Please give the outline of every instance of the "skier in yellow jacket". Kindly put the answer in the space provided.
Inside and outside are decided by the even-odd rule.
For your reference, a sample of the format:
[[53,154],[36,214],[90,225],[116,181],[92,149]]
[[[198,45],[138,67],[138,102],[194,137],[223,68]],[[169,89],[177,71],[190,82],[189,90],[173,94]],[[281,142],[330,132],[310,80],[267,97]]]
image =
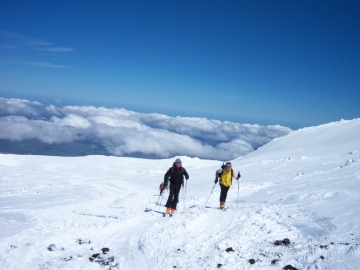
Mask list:
[[226,162],[225,166],[222,166],[222,168],[216,171],[215,176],[215,185],[218,181],[218,178],[220,178],[220,186],[221,190],[220,195],[220,209],[224,209],[228,191],[230,187],[232,184],[232,178],[236,179],[238,182],[241,176],[239,172],[236,178],[234,175],[234,172],[232,168],[232,164],[230,162]]

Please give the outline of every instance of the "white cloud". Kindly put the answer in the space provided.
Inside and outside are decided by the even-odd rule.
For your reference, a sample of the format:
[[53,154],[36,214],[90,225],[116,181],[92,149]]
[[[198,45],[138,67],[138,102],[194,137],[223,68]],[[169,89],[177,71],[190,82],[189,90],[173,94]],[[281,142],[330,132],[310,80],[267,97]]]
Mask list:
[[0,31],[0,35],[2,39],[2,42],[7,42],[11,44],[15,44],[18,46],[48,46],[52,44],[49,42],[44,40],[31,38],[15,33],[8,32],[4,31]]
[[13,99],[15,98],[8,99],[0,97],[0,115],[20,115],[33,116],[37,116],[38,114],[37,110],[37,106],[41,106],[41,103],[20,99]]
[[68,47],[54,47],[52,48],[46,48],[42,49],[45,51],[58,52],[69,52],[73,51],[73,49]]
[[[26,51],[33,51],[42,52],[41,54],[46,56],[50,54],[59,53],[65,53],[72,52],[74,48],[66,47],[56,47],[52,46],[52,43],[41,39],[27,37],[16,33],[5,32],[0,30],[0,48],[5,50]],[[57,64],[49,62],[39,61],[34,61],[22,60],[18,60],[21,58],[15,57],[18,59],[0,59],[1,63],[6,63],[18,65],[27,65],[40,67],[51,68],[74,68],[70,66]],[[44,57],[41,58],[44,59]]]
[[71,142],[75,140],[79,140],[76,129],[69,127],[63,127],[52,123],[52,122],[41,120],[30,120],[25,117],[21,116],[7,116],[5,117],[0,117],[0,139],[8,139],[14,141],[21,141],[27,139],[37,139],[43,142],[48,143],[58,143]]
[[28,61],[10,60],[1,60],[1,62],[6,63],[14,64],[19,65],[23,65],[36,66],[40,67],[55,68],[74,68],[70,66],[60,65],[56,64],[47,62],[40,62]]
[[45,62],[26,62],[24,61],[20,63],[29,65],[42,67],[57,68],[72,68],[71,66],[67,66],[61,65]]
[[84,118],[83,117],[72,114],[71,114],[61,119],[55,116],[51,117],[50,121],[56,125],[59,126],[71,126],[76,128],[83,129],[89,128],[92,124],[87,120]]
[[50,105],[45,108],[50,114],[54,115],[58,115],[61,113],[59,113],[54,105]]
[[31,49],[43,51],[58,52],[62,53],[63,52],[69,52],[73,51],[73,49],[69,47],[51,47],[52,43],[41,39],[27,37],[19,34],[18,33],[14,33],[3,31],[0,30],[1,44],[3,48],[12,49]]
[[266,126],[243,124],[225,121],[211,120],[204,118],[174,117],[158,114],[147,114],[130,111],[120,108],[110,109],[102,107],[97,108],[92,106],[74,106],[56,107],[52,105],[45,107],[39,103],[24,100],[0,98],[1,109],[0,126],[1,133],[0,138],[13,140],[34,139],[49,143],[69,142],[83,140],[92,141],[102,145],[113,155],[130,155],[140,154],[164,158],[178,155],[182,155],[224,160],[230,160],[244,155],[265,144],[275,138],[290,133],[291,129],[280,126]]

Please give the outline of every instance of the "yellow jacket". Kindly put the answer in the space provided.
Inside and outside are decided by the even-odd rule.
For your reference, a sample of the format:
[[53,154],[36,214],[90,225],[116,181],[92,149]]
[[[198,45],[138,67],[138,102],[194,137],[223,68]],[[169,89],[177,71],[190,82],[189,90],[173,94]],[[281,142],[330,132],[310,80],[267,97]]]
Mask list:
[[224,185],[224,186],[228,187],[232,185],[233,171],[233,169],[232,169],[228,172],[225,170],[222,171],[220,179],[220,184]]

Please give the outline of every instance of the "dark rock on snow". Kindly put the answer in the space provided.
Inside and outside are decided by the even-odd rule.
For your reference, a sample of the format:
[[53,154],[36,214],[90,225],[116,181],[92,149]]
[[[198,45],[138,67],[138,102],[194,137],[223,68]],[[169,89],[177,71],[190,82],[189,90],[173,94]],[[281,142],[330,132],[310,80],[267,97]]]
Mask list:
[[103,266],[108,266],[115,267],[119,264],[112,264],[115,262],[115,258],[112,256],[107,258],[102,256],[101,255],[100,253],[96,253],[89,257],[89,261],[91,262],[95,262]]
[[89,244],[92,242],[90,241],[86,241],[79,239],[78,238],[77,243],[81,245],[84,244]]
[[62,258],[60,259],[63,261],[68,261],[72,259],[72,256],[68,256],[70,257]]
[[283,239],[285,240],[276,240],[274,243],[274,245],[279,246],[279,245],[283,245],[287,246],[290,245],[290,240],[287,238]]
[[101,249],[103,253],[103,254],[107,254],[107,251],[108,253],[110,249],[105,247],[106,248],[103,248]]
[[94,254],[90,257],[89,258],[89,259],[91,262],[95,260],[93,259],[95,259],[101,254],[97,253],[95,254]]
[[282,269],[287,270],[298,270],[298,269],[290,265],[287,265]]
[[55,251],[56,249],[56,245],[54,244],[49,245],[47,248],[49,251]]

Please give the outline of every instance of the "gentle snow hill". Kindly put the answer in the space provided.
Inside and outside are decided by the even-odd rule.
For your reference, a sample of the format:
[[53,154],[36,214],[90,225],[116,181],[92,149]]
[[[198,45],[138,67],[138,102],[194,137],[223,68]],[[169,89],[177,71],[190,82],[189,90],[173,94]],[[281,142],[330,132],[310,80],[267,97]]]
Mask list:
[[360,118],[349,121],[344,120],[315,127],[306,128],[292,132],[284,137],[278,138],[248,155],[233,162],[236,167],[242,168],[243,180],[258,183],[281,186],[281,188],[276,188],[277,193],[272,191],[273,187],[266,188],[256,194],[259,198],[264,195],[267,200],[272,199],[275,203],[282,202],[291,203],[295,202],[306,209],[310,209],[320,215],[325,215],[333,220],[336,225],[350,231],[359,229],[360,223],[354,222],[360,215],[359,209],[360,173],[359,167],[360,137]]
[[[0,269],[274,269],[282,269],[288,265],[301,269],[360,269],[360,118],[297,130],[271,142],[246,156],[232,161],[234,170],[242,175],[240,183],[233,182],[226,203],[231,208],[225,212],[218,210],[219,186],[214,184],[215,171],[223,162],[195,158],[181,157],[184,166],[191,176],[185,188],[181,190],[177,212],[172,218],[161,216],[168,193],[163,197],[158,197],[158,188],[166,171],[175,159],[151,160],[128,158],[96,156],[78,157],[60,157],[0,155]],[[290,239],[290,245],[274,245],[275,240]]]

